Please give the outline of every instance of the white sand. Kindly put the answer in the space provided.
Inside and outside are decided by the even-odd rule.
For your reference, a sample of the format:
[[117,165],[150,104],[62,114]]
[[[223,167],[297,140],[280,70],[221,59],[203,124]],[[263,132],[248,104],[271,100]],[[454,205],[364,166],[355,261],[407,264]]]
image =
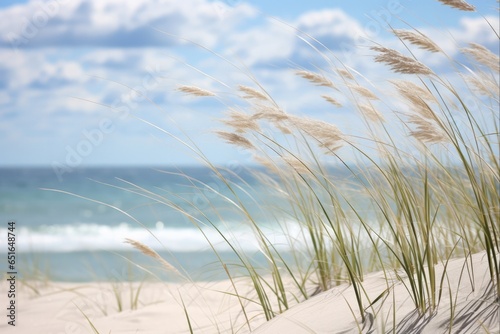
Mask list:
[[[464,259],[454,259],[448,263],[446,276],[443,284],[442,297],[436,312],[420,317],[416,311],[414,305],[404,284],[397,280],[393,281],[394,286],[386,297],[376,302],[367,312],[378,315],[374,322],[367,321],[364,328],[358,311],[354,291],[351,286],[338,286],[329,291],[316,296],[300,304],[262,326],[254,332],[259,334],[282,333],[359,333],[362,328],[362,333],[386,333],[392,331],[395,316],[397,333],[446,333],[451,318],[452,306],[455,307],[455,321],[452,333],[500,333],[500,305],[492,293],[484,295],[490,280],[486,256],[482,253],[472,256],[473,272],[470,267],[464,267],[465,263]],[[369,297],[373,300],[387,289],[387,281],[381,272],[366,276],[363,286]],[[443,265],[436,266],[438,280],[442,277]],[[450,289],[453,300],[450,304]],[[482,328],[480,324],[485,324],[486,330]],[[473,277],[475,283],[470,283]]]
[[[18,281],[16,301],[16,327],[7,325],[8,318],[4,315],[0,325],[0,333],[31,333],[66,334],[93,333],[91,328],[83,313],[89,318],[100,333],[190,333],[180,296],[184,299],[195,333],[246,333],[248,329],[237,298],[230,294],[234,292],[230,281],[190,284],[145,283],[140,290],[138,308],[132,311],[130,307],[130,291],[136,292],[139,284],[122,283],[118,286],[123,298],[123,312],[118,312],[113,286],[109,283],[97,283],[81,284],[29,282],[39,288],[39,295]],[[483,253],[472,256],[473,272],[464,267],[464,259],[452,260],[449,264],[441,301],[438,310],[432,315],[418,317],[403,283],[396,281],[387,298],[380,300],[366,311],[378,314],[374,323],[368,322],[363,332],[383,333],[391,330],[393,315],[398,325],[398,333],[444,333],[450,320],[451,305],[455,305],[456,318],[453,333],[473,333],[483,322],[491,333],[499,333],[500,310],[498,301],[483,296],[488,280],[487,262]],[[359,317],[352,287],[344,285],[318,295],[294,307],[266,323],[257,305],[250,304],[247,315],[251,320],[252,331],[259,334],[292,333],[358,333]],[[381,273],[367,275],[363,285],[369,297],[373,299],[387,289],[387,284]],[[253,297],[253,291],[248,283],[239,282],[239,292]],[[3,304],[7,303],[7,281],[0,284]],[[450,305],[450,291],[451,287],[453,301]],[[439,274],[443,267],[438,266]]]

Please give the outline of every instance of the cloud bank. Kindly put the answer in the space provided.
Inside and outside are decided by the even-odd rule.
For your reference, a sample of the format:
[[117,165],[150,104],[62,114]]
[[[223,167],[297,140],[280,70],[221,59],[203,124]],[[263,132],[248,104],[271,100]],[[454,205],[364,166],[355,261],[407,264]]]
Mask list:
[[[301,84],[301,79],[292,75],[289,68],[327,68],[331,65],[326,58],[339,59],[349,66],[377,74],[382,68],[367,61],[369,39],[381,40],[392,46],[393,41],[382,28],[374,37],[373,20],[360,21],[341,9],[333,8],[304,12],[289,23],[284,23],[278,18],[267,17],[250,4],[199,0],[172,1],[156,0],[64,0],[34,1],[0,9],[0,148],[12,163],[47,163],[65,157],[65,147],[80,142],[85,129],[96,127],[103,118],[115,120],[115,130],[102,147],[103,151],[88,158],[88,163],[101,163],[110,157],[124,162],[147,158],[138,146],[128,157],[117,158],[119,143],[137,140],[159,152],[165,146],[136,117],[143,117],[175,133],[180,132],[171,121],[182,123],[195,136],[208,133],[207,124],[213,124],[223,108],[216,103],[198,102],[173,92],[177,84],[194,84],[220,92],[249,80],[245,73],[251,73],[292,112],[311,112],[306,107],[313,105],[315,116],[323,114],[329,116],[326,105],[318,104],[318,91]],[[419,28],[433,38],[452,57],[466,40],[498,47],[498,41],[487,21],[480,16],[459,18],[458,24],[444,31],[428,27]],[[418,54],[429,59],[438,69],[442,58]],[[498,16],[485,16],[492,26],[499,26]],[[334,114],[338,120],[351,121],[347,112]],[[222,161],[234,153],[214,152]],[[169,161],[154,157],[147,162]],[[208,134],[207,144],[215,140]],[[201,104],[203,113],[196,109]],[[162,114],[153,102],[162,108]]]

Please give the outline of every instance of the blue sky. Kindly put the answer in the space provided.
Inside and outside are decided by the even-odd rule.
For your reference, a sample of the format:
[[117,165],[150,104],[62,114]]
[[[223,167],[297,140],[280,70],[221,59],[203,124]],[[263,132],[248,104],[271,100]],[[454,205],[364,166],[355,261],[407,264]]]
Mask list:
[[[386,22],[399,28],[415,27],[429,34],[452,56],[469,41],[483,43],[498,53],[498,40],[487,25],[484,16],[498,29],[497,1],[469,1],[477,7],[476,13],[461,12],[431,0],[374,0],[344,2],[320,1],[229,1],[218,2],[206,0],[51,0],[47,1],[3,1],[0,5],[0,166],[35,165],[43,166],[142,165],[191,164],[197,162],[186,147],[140,119],[146,120],[185,140],[192,140],[216,163],[252,161],[250,154],[232,149],[214,136],[212,130],[222,128],[218,121],[232,101],[238,84],[252,84],[245,72],[251,72],[288,112],[317,117],[334,122],[347,130],[357,128],[357,122],[350,110],[329,110],[327,105],[317,102],[322,91],[304,84],[291,73],[298,68],[326,68],[324,59],[298,38],[293,26],[324,43],[342,62],[372,77],[383,77],[383,68],[370,62],[366,38],[394,47],[394,40],[386,31]],[[220,100],[194,99],[174,91],[179,84],[194,85],[218,92]],[[138,98],[127,86],[142,91],[148,100]],[[441,60],[429,56],[428,61],[439,70]],[[214,51],[240,67],[236,68],[217,56]],[[214,52],[195,46],[192,42],[202,45]]]

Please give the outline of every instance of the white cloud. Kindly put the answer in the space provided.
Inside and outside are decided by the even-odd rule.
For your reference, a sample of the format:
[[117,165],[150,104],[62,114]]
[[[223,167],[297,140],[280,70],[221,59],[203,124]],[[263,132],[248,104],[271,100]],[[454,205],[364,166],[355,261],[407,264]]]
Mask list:
[[358,21],[355,20],[340,9],[328,9],[328,10],[312,11],[304,14],[297,19],[294,25],[299,29],[313,36],[335,36],[348,37],[354,39],[359,35],[364,34],[361,26]]
[[240,5],[227,10],[221,15],[220,6],[205,0],[188,0],[182,1],[166,0],[80,0],[64,1],[52,0],[47,3],[55,4],[50,8],[46,3],[39,1],[32,1],[23,6],[9,7],[0,11],[0,46],[17,48],[30,47],[63,46],[118,46],[122,47],[141,46],[166,46],[179,43],[179,40],[172,39],[154,30],[153,26],[176,36],[187,38],[212,48],[217,40],[217,34],[230,31],[242,21],[255,15],[255,11],[250,5]]
[[261,65],[265,64],[273,66],[287,65],[291,62],[304,66],[322,57],[312,48],[303,39],[316,46],[322,51],[327,51],[314,40],[315,39],[319,41],[330,50],[337,51],[353,47],[359,37],[364,35],[361,25],[354,19],[338,8],[306,12],[289,25],[272,19],[268,20],[264,23],[243,31],[236,31],[229,36],[229,52],[240,57],[246,65]]
[[77,85],[85,82],[85,73],[80,63],[73,61],[60,61],[56,63],[46,63],[38,70],[34,79],[31,83],[36,88],[40,87],[44,89],[53,89],[60,86],[73,85]]
[[[91,77],[97,75],[140,90],[146,84],[146,94],[159,103],[163,110],[157,110],[147,102],[135,103],[126,106],[134,113],[168,127],[172,125],[164,120],[171,117],[197,136],[206,129],[219,126],[214,120],[220,116],[224,106],[211,100],[196,100],[173,91],[177,84],[192,84],[221,93],[222,102],[231,105],[234,94],[226,94],[228,90],[209,75],[232,87],[242,84],[254,85],[246,74],[252,74],[289,112],[323,118],[351,128],[358,128],[357,113],[343,109],[334,109],[321,99],[320,94],[338,94],[323,87],[316,87],[293,74],[289,67],[323,68],[327,73],[332,69],[320,54],[300,38],[306,39],[332,58],[338,57],[376,82],[377,90],[384,91],[384,82],[389,72],[385,66],[374,63],[366,48],[355,49],[363,40],[364,33],[361,23],[338,8],[305,12],[290,23],[296,29],[272,19],[264,20],[256,16],[256,9],[244,3],[231,7],[223,3],[204,0],[167,1],[157,0],[82,0],[62,1],[50,0],[46,2],[32,1],[27,4],[0,9],[0,103],[3,111],[2,118],[7,119],[6,114],[15,116],[8,120],[28,134],[32,131],[40,135],[68,137],[95,123],[97,119],[113,114],[104,107],[70,98],[74,96],[111,105],[132,99],[128,89],[116,83]],[[424,27],[419,29],[433,38],[449,55],[456,55],[457,46],[471,41],[493,45],[498,41],[483,18],[465,18],[460,20],[458,26],[439,31]],[[11,49],[9,38],[14,33],[21,36],[27,24],[34,24],[46,5],[53,2],[62,4],[52,10],[46,23],[37,25],[31,37],[16,51]],[[116,128],[117,136],[142,135],[144,129],[129,119]],[[448,59],[417,50],[415,54],[426,63],[438,67]],[[234,68],[211,52],[184,42],[179,38],[186,38],[221,53],[240,68]],[[397,40],[384,38],[381,44],[408,52]],[[343,52],[345,48],[358,51],[355,57],[345,58]],[[152,27],[157,27],[177,36],[173,38],[155,31]],[[499,18],[487,17],[493,26],[498,26]],[[325,50],[308,36],[316,38],[330,50]],[[151,71],[156,73],[158,82],[152,86]],[[188,63],[208,75],[201,73],[182,62]]]
[[267,22],[265,25],[256,27],[230,35],[228,39],[230,47],[228,51],[232,56],[236,56],[242,60],[247,65],[251,66],[257,63],[261,63],[270,61],[274,59],[285,59],[290,57],[294,48],[294,35],[289,31],[283,27],[278,25],[274,22]]
[[[498,16],[487,16],[484,18],[480,17],[476,18],[465,17],[460,20],[460,28],[452,30],[453,36],[461,43],[466,43],[473,42],[481,44],[493,44],[498,46],[498,39],[500,20]],[[494,29],[496,29],[496,35],[495,33]]]

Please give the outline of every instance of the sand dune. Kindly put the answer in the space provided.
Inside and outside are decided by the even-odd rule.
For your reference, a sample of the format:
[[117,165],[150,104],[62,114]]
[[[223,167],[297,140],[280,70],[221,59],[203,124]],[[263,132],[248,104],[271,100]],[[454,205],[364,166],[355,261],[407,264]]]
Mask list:
[[[158,282],[134,283],[75,283],[39,282],[17,283],[16,310],[16,327],[9,326],[6,319],[0,324],[0,333],[47,333],[62,334],[93,333],[89,320],[99,333],[189,333],[189,326],[183,304],[188,312],[191,325],[195,333],[245,333],[251,331],[258,334],[285,333],[380,333],[392,331],[394,318],[397,333],[446,333],[453,315],[452,333],[500,333],[500,307],[489,284],[488,267],[484,252],[473,256],[468,260],[474,264],[472,268],[462,259],[453,259],[448,265],[441,301],[436,312],[421,316],[416,312],[403,282],[390,278],[389,292],[367,309],[367,321],[362,325],[356,306],[353,288],[348,285],[341,285],[298,304],[267,323],[257,305],[234,297],[234,291],[230,281],[210,283],[162,283]],[[366,276],[363,286],[371,301],[387,290],[388,282],[382,273],[373,273]],[[238,290],[241,295],[252,297],[253,292],[248,282],[238,281]],[[247,316],[250,320],[249,327],[239,305],[240,302],[247,304]],[[6,296],[7,285],[5,280],[1,284],[2,296]],[[118,312],[117,291],[121,297],[122,311]],[[136,309],[131,308],[139,288]],[[444,268],[438,264],[438,273]],[[36,287],[38,294],[28,286]],[[387,275],[396,276],[393,272]]]

